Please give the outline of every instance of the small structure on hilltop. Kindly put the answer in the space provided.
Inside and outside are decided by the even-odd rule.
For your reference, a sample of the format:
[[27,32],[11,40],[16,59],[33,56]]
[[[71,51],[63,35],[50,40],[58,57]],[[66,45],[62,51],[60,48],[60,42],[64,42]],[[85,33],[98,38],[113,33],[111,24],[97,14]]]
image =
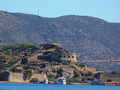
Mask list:
[[63,55],[62,54],[61,60],[66,61],[74,62],[78,62],[77,59],[77,55],[74,53],[68,53]]

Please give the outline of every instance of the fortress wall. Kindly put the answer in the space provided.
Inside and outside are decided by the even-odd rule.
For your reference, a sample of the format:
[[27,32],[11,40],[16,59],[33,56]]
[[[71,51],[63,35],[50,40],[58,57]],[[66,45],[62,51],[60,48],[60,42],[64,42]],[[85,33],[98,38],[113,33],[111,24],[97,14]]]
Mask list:
[[9,82],[25,82],[23,79],[23,73],[18,73],[10,72],[9,78]]
[[46,76],[47,78],[46,74],[42,74],[44,73],[40,74],[33,74],[30,80],[34,78],[38,79],[39,82],[40,80],[40,82],[44,80],[45,80]]

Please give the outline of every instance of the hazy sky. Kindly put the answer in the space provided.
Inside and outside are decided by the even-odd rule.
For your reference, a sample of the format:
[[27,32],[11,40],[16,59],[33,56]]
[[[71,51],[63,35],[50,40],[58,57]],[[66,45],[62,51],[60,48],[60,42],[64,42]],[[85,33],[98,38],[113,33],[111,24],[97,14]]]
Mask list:
[[45,17],[55,17],[65,15],[82,15],[98,17],[106,20],[112,22],[120,22],[120,0],[0,0],[0,10],[3,10],[11,12],[17,12],[28,13],[37,14],[39,8],[39,15]]

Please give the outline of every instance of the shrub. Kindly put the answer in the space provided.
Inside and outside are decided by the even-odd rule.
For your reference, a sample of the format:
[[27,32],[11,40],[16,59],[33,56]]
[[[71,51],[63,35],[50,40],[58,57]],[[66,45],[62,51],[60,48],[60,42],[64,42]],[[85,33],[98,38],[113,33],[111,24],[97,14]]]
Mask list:
[[81,67],[85,67],[85,64],[81,63],[80,64],[79,66]]
[[57,77],[62,77],[63,69],[61,67],[58,71],[57,69]]
[[23,72],[27,73],[32,73],[32,70],[30,69],[28,69]]
[[49,75],[47,75],[47,76],[49,80],[54,81],[56,80],[56,76],[51,74]]
[[24,70],[24,74],[25,78],[29,78],[28,79],[32,76],[32,70],[30,69],[26,69],[28,70]]
[[36,78],[32,78],[30,81],[31,83],[36,82],[38,82],[38,79]]
[[7,63],[10,65],[12,65],[16,63],[17,61],[17,59],[11,59],[10,62]]
[[81,76],[80,72],[76,71],[74,71],[74,78],[80,77]]
[[108,79],[107,82],[112,82],[112,80],[110,79]]
[[117,74],[117,72],[116,71],[112,71],[111,74]]
[[92,76],[92,72],[88,72],[84,75],[88,76]]
[[6,57],[4,56],[0,56],[0,62],[6,63],[4,62],[6,62]]

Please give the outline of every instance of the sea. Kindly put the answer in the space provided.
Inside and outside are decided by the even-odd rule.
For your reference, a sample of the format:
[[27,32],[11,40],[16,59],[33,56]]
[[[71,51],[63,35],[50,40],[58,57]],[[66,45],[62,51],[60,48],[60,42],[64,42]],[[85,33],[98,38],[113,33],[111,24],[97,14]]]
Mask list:
[[108,85],[103,86],[101,85],[102,86],[97,85],[99,86],[95,85],[67,85],[53,84],[32,84],[18,83],[9,83],[3,82],[5,83],[0,83],[0,90],[120,90],[120,86],[106,86]]

